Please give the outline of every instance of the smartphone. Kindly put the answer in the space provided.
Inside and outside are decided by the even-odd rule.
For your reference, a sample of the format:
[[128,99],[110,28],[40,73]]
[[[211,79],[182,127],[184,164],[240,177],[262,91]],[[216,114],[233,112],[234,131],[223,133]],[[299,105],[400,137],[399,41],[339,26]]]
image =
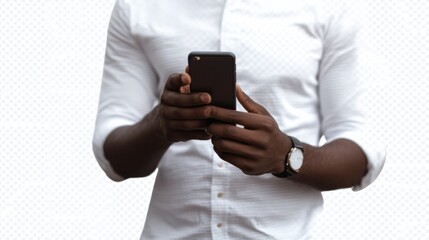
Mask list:
[[190,92],[206,92],[210,94],[212,99],[212,105],[235,110],[236,108],[236,96],[235,92],[236,78],[236,72],[235,55],[230,52],[203,52],[200,51],[196,52],[191,52],[188,57],[189,72],[192,80],[190,86]]

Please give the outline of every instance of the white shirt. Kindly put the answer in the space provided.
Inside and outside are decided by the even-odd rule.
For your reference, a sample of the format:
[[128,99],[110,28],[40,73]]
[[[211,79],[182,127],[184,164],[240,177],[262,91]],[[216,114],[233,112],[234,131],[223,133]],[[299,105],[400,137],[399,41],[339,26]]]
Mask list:
[[[199,50],[229,51],[235,53],[237,60],[237,81],[245,92],[257,102],[266,107],[277,122],[282,131],[308,144],[317,145],[323,134],[328,142],[341,138],[349,139],[357,143],[364,151],[368,159],[368,172],[354,190],[360,190],[373,182],[380,172],[384,162],[384,152],[371,147],[369,133],[365,131],[365,108],[360,106],[364,85],[359,73],[361,66],[360,44],[357,35],[357,27],[347,13],[341,1],[263,0],[189,0],[185,1],[169,0],[120,0],[116,3],[110,22],[99,107],[93,143],[95,155],[100,165],[110,178],[117,181],[124,180],[112,168],[103,153],[103,143],[110,132],[120,126],[135,124],[156,106],[165,82],[170,74],[184,71],[189,52]],[[232,165],[219,158],[214,152],[210,141],[189,141],[172,145],[161,160],[143,233],[141,239],[296,239],[307,238],[310,227],[323,204],[321,192],[311,187],[267,174],[259,176],[248,176]],[[245,111],[238,103],[238,110]]]

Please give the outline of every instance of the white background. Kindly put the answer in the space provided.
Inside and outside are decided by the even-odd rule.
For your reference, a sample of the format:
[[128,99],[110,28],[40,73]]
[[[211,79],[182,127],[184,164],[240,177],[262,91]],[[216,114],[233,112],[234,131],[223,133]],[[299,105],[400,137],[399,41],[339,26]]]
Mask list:
[[[91,142],[100,85],[107,27],[114,0],[85,1],[67,0],[58,1],[0,0],[0,239],[138,239],[144,223],[154,176],[144,179],[134,179],[119,183],[111,182],[102,172],[92,154]],[[376,85],[383,87],[378,89],[372,104],[368,104],[380,132],[379,138],[386,141],[388,156],[383,172],[375,183],[361,192],[346,190],[325,193],[325,210],[315,231],[315,239],[424,239],[429,231],[429,115],[427,106],[429,89],[429,1],[423,0],[367,0],[367,4],[375,47],[386,60],[386,66],[390,71],[390,77]]]

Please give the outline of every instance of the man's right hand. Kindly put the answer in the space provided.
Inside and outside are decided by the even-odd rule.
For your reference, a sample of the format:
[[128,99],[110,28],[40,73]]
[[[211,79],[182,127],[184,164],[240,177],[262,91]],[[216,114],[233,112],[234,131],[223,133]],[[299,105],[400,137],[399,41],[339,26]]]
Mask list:
[[206,132],[207,123],[207,119],[211,114],[211,109],[208,105],[211,101],[211,96],[207,93],[190,93],[189,88],[192,81],[187,68],[185,73],[172,74],[166,82],[160,101],[158,112],[159,122],[162,133],[167,140],[171,142],[187,141],[192,139],[207,140],[211,138],[211,135]]

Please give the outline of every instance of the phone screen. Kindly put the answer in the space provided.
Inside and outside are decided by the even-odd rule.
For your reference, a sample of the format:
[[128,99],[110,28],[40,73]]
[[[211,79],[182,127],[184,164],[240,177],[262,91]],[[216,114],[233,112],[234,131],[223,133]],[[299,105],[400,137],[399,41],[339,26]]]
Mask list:
[[236,82],[235,65],[235,55],[229,52],[191,52],[188,57],[189,70],[192,81],[190,87],[191,92],[206,92],[210,94],[212,98],[212,105],[235,110],[236,106],[235,86]]

